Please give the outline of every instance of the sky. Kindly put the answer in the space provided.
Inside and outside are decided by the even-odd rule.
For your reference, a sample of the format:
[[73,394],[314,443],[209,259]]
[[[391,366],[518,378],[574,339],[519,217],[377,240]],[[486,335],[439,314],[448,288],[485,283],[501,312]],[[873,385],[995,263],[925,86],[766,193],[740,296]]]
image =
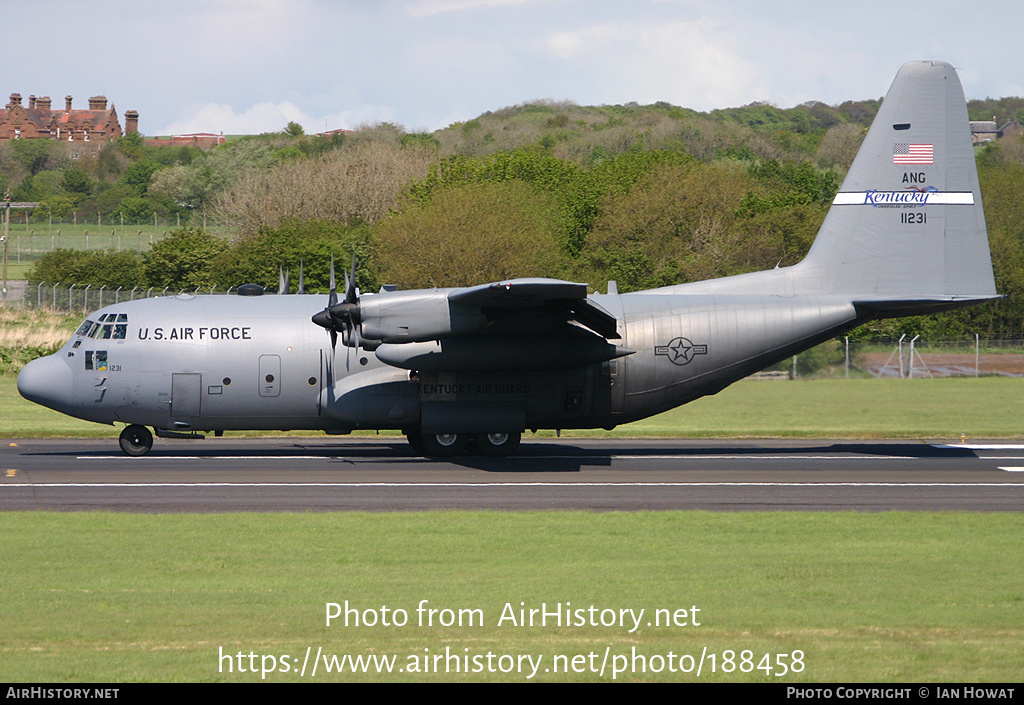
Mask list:
[[431,131],[508,106],[539,99],[568,100],[581,105],[666,102],[703,111],[764,101],[787,108],[812,99],[829,103],[882,97],[899,67],[908,60],[939,59],[956,65],[968,98],[1024,96],[1024,70],[1018,52],[1024,7],[1020,0],[859,2],[843,3],[802,0],[180,0],[34,0],[4,7],[0,48],[0,99],[12,94],[50,96],[56,109],[70,93],[76,107],[87,108],[89,96],[105,95],[122,117],[129,108],[140,111],[139,130],[148,136],[202,132],[249,134],[280,131],[293,120],[310,133],[388,121],[410,131]]

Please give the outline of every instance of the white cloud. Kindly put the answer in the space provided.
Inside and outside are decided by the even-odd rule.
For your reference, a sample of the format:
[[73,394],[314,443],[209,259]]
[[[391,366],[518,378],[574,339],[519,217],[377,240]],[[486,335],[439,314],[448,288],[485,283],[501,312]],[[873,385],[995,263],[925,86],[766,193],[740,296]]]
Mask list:
[[707,21],[690,22],[602,24],[579,30],[551,33],[546,39],[546,46],[553,55],[567,62],[592,68],[590,73],[620,94],[608,99],[615,102],[633,100],[641,102],[666,101],[698,109],[709,109],[753,100],[761,83],[759,67],[742,57],[729,33]]
[[351,129],[361,124],[394,120],[393,111],[385,106],[367,105],[351,110],[341,111],[318,117],[309,116],[291,102],[270,103],[263,102],[237,113],[229,104],[209,103],[193,110],[191,114],[153,133],[160,135],[187,134],[205,132],[229,134],[256,134],[282,131],[289,122],[295,122],[303,126],[305,131],[310,134],[339,128]]
[[300,122],[305,118],[302,113],[294,104],[288,102],[257,104],[238,114],[229,104],[208,103],[197,109],[189,117],[181,119],[160,131],[160,134],[187,134],[199,132],[208,132],[230,134],[252,134],[281,131],[290,122]]
[[541,2],[551,2],[551,0],[420,0],[407,6],[408,13],[415,17],[423,17],[448,12],[517,5]]

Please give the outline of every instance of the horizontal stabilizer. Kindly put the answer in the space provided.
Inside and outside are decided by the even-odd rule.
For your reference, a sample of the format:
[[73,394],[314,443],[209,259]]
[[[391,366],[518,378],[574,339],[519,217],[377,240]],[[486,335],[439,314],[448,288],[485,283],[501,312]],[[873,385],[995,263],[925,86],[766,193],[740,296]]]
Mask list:
[[881,318],[891,318],[924,315],[953,310],[981,303],[998,300],[1005,297],[995,295],[991,296],[956,296],[934,297],[903,297],[899,298],[883,297],[868,297],[854,299],[853,305],[862,311],[873,311]]

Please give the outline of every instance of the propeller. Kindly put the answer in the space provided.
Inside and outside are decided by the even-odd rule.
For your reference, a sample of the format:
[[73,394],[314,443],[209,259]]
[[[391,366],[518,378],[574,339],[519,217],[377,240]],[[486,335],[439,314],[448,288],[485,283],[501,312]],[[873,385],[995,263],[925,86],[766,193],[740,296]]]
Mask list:
[[313,322],[330,331],[333,350],[336,346],[338,331],[343,333],[343,343],[348,347],[359,347],[360,343],[359,331],[361,320],[358,298],[359,294],[356,284],[356,257],[353,253],[351,273],[345,271],[345,286],[344,299],[339,303],[337,290],[334,259],[332,254],[330,280],[330,291],[328,305],[325,309],[312,317]]

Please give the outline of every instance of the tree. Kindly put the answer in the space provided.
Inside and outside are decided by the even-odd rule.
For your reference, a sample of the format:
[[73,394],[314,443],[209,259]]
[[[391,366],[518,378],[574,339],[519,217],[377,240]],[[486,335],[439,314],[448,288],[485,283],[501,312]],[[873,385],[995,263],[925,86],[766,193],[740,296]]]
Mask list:
[[155,243],[149,252],[143,256],[143,271],[148,285],[156,287],[168,286],[174,289],[183,289],[208,288],[217,283],[212,272],[212,262],[225,248],[225,242],[200,228],[182,228],[171,231],[169,236]]
[[110,213],[114,216],[123,216],[127,222],[135,224],[150,221],[153,216],[153,207],[147,199],[135,196],[130,196],[121,200],[120,204]]
[[521,181],[467,184],[436,192],[428,203],[412,206],[384,221],[374,231],[374,258],[380,270],[380,280],[407,288],[421,288],[470,285],[516,277],[557,275],[560,258],[560,236],[565,224],[554,200],[537,188]]
[[214,216],[234,226],[242,236],[251,236],[263,230],[277,228],[289,220],[328,220],[348,225],[377,223],[397,206],[410,183],[425,176],[433,157],[431,152],[422,148],[394,145],[357,143],[313,158],[286,161],[266,170],[251,170],[220,194],[213,207]]
[[130,158],[137,159],[141,157],[144,149],[144,140],[142,135],[136,131],[123,135],[113,143],[117,150]]
[[67,286],[72,285],[115,288],[119,286],[129,289],[143,285],[142,266],[142,257],[132,249],[118,252],[113,250],[103,251],[90,250],[86,251],[58,249],[42,255],[28,275],[31,282],[61,283]]
[[735,213],[744,196],[756,184],[742,171],[728,165],[685,163],[662,165],[652,169],[624,193],[610,192],[580,258],[580,266],[586,277],[594,281],[616,279],[622,292],[710,278],[732,272],[736,252],[733,244]]
[[141,160],[134,163],[127,168],[121,177],[120,182],[133,188],[138,192],[138,195],[144,195],[149,187],[150,181],[154,174],[161,168],[160,164],[153,161],[145,160]]
[[82,168],[72,166],[64,169],[61,184],[61,188],[66,192],[82,196],[86,196],[90,194],[94,186],[93,182]]
[[293,121],[287,124],[283,131],[283,133],[291,137],[299,137],[305,135],[304,129],[301,125]]
[[59,168],[66,160],[61,146],[55,140],[39,139],[21,139],[12,141],[11,146],[17,158],[22,164],[29,174],[33,175],[45,169],[52,169]]
[[354,253],[356,257],[359,286],[364,290],[375,289],[377,281],[374,269],[370,262],[369,229],[364,226],[348,226],[335,222],[319,220],[288,220],[276,228],[266,228],[253,235],[239,239],[218,255],[212,263],[213,278],[223,286],[237,286],[251,281],[276,290],[280,266],[290,270],[292,286],[295,291],[301,266],[307,291],[328,291],[331,257],[336,260],[338,275],[349,267]]

